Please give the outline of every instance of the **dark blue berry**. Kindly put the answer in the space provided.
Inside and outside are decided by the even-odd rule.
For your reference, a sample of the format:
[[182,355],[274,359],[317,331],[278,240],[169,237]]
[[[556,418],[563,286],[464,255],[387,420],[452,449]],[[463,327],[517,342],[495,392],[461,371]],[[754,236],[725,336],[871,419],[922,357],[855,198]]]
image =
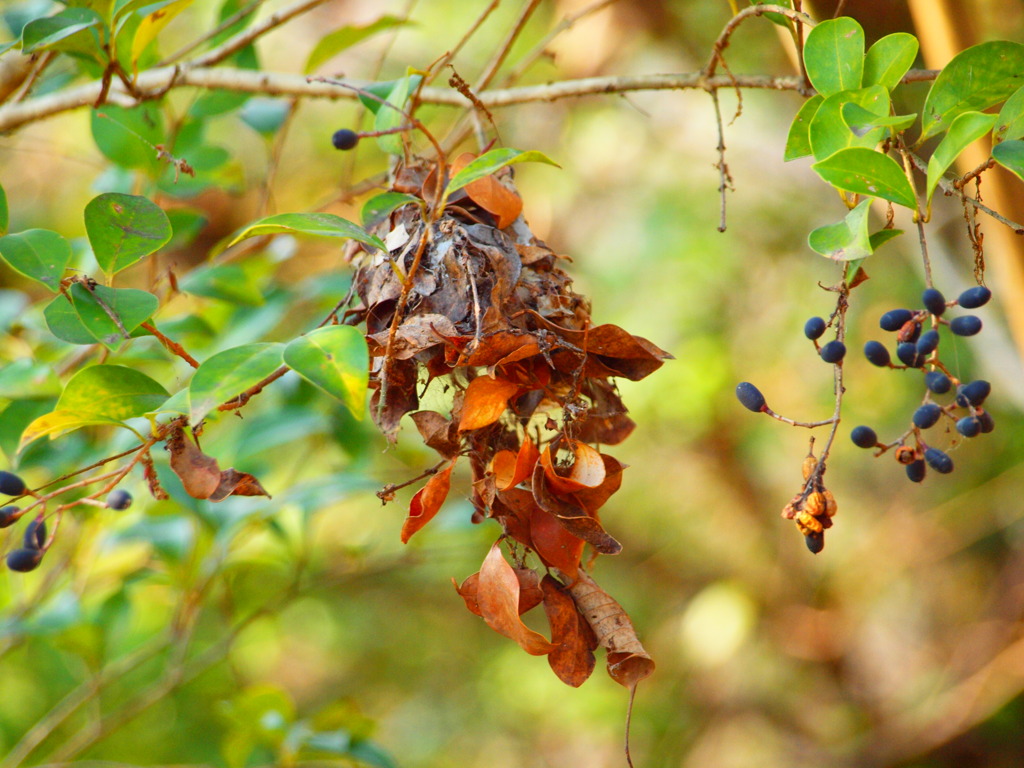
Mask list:
[[925,361],[924,355],[918,355],[916,344],[908,342],[898,344],[897,349],[897,356],[904,365],[913,368],[917,368],[923,366]]
[[744,407],[754,412],[760,412],[766,409],[766,402],[764,397],[760,391],[752,384],[748,382],[743,382],[737,385],[735,392],[738,399]]
[[840,362],[844,357],[846,353],[846,348],[844,344],[838,340],[834,340],[822,346],[820,353],[821,359],[826,362],[834,364]]
[[862,425],[854,428],[851,432],[851,439],[853,443],[859,447],[867,449],[873,448],[878,444],[877,434],[871,427]]
[[989,433],[993,431],[995,426],[994,421],[990,413],[979,409],[977,412],[977,417],[980,423],[982,433]]
[[812,554],[818,554],[824,549],[824,537],[822,532],[814,531],[805,534],[805,543],[807,547]]
[[887,312],[880,318],[880,327],[884,330],[892,332],[899,331],[906,323],[912,319],[913,314],[910,310],[904,309],[895,309]]
[[972,309],[980,307],[987,303],[991,297],[991,292],[987,287],[981,286],[977,286],[963,291],[958,298],[958,302],[961,307],[968,309]]
[[17,475],[13,473],[5,471],[0,471],[0,494],[11,496],[19,496],[25,493],[26,486],[23,480]]
[[6,560],[7,565],[10,570],[21,572],[28,572],[36,569],[40,563],[43,555],[42,551],[38,549],[15,549],[8,553]]
[[927,429],[935,425],[942,413],[941,407],[934,403],[926,403],[918,408],[913,414],[912,421],[918,428]]
[[990,383],[984,380],[975,380],[958,388],[956,402],[960,407],[975,406],[981,406],[990,393],[991,389]]
[[922,482],[926,474],[926,465],[924,460],[918,459],[906,465],[905,470],[908,478],[913,482],[919,483]]
[[982,328],[982,320],[976,316],[970,315],[966,315],[953,319],[950,323],[950,329],[953,334],[966,337],[976,335]]
[[969,438],[977,436],[981,431],[981,422],[977,417],[967,416],[958,420],[956,424],[957,431],[962,435]]
[[131,506],[133,499],[130,493],[122,489],[116,489],[107,496],[106,503],[108,508],[116,510],[126,510]]
[[37,518],[29,523],[24,533],[24,547],[31,549],[40,549],[44,546],[47,535],[47,530],[45,521]]
[[925,375],[925,382],[927,389],[936,394],[943,394],[949,391],[952,385],[950,379],[945,374],[940,371],[931,371]]
[[15,523],[20,518],[17,516],[20,508],[11,505],[0,508],[0,529],[9,527]]
[[888,350],[882,343],[873,340],[867,342],[864,347],[864,353],[869,362],[878,367],[886,367],[890,365],[890,355]]
[[826,323],[824,319],[820,317],[812,317],[805,322],[804,333],[807,338],[813,340],[820,338],[826,330]]
[[332,139],[332,143],[335,148],[339,150],[349,150],[354,148],[357,144],[360,138],[357,133],[349,129],[340,129],[333,134]]
[[932,315],[941,316],[946,308],[946,302],[942,293],[936,289],[932,288],[928,288],[923,292],[922,299],[924,306]]
[[916,350],[918,355],[929,355],[936,349],[939,343],[939,334],[937,330],[931,329],[920,336],[916,343]]
[[947,454],[940,450],[935,448],[928,448],[925,452],[924,456],[925,460],[930,467],[941,474],[946,474],[953,471],[953,461]]

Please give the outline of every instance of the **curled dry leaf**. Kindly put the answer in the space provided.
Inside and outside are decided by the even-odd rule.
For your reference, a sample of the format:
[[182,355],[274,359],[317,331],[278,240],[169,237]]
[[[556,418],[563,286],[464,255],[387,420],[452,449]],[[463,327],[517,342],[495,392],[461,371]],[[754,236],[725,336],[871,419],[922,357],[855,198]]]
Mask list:
[[539,507],[555,516],[559,522],[567,531],[590,544],[598,553],[611,555],[618,554],[621,550],[621,544],[607,533],[596,518],[589,515],[586,509],[573,499],[571,495],[563,496],[557,495],[548,487],[545,470],[539,461],[535,468],[532,479],[532,491],[534,499]]
[[511,488],[506,491],[498,492],[492,503],[492,516],[500,522],[506,534],[526,546],[532,546],[530,534],[530,520],[532,515],[537,508],[531,492],[527,490],[518,488]]
[[485,427],[497,421],[505,410],[509,400],[519,389],[519,385],[504,379],[481,376],[471,381],[466,390],[459,425],[459,432]]
[[216,490],[209,497],[209,501],[220,501],[232,495],[247,496],[270,496],[261,485],[257,478],[250,474],[237,472],[233,467],[221,472],[221,479]]
[[628,688],[634,688],[638,682],[653,673],[655,664],[640,642],[629,617],[619,604],[593,581],[587,573],[580,571],[577,580],[568,589],[580,612],[586,619],[597,637],[599,644],[607,649],[606,661],[609,675],[618,683]]
[[181,481],[186,492],[194,498],[218,502],[232,495],[255,496],[270,496],[255,477],[251,474],[237,472],[233,467],[221,472],[217,460],[203,453],[186,434],[184,428],[179,425],[173,430],[167,441],[167,447],[170,453],[170,466]]
[[[520,592],[517,613],[521,615],[533,609],[546,599],[538,574],[531,569],[513,569],[520,584]],[[452,582],[457,592],[463,599],[469,611],[479,616],[483,617],[477,598],[480,574],[477,572],[466,578],[460,586],[453,577]]]
[[546,447],[540,457],[548,484],[552,491],[559,494],[567,494],[586,489],[593,489],[599,487],[605,479],[605,465],[601,455],[597,450],[579,441],[568,441],[568,448],[573,454],[573,462],[571,467],[562,468],[554,465],[551,454],[551,443]]
[[584,547],[584,541],[567,530],[555,516],[535,506],[529,522],[531,546],[546,566],[559,568],[572,582],[576,579],[580,561]]
[[401,536],[402,543],[407,543],[410,537],[424,527],[437,513],[448,495],[450,488],[450,475],[456,460],[454,458],[446,468],[435,473],[428,481],[425,486],[416,493],[411,501],[409,514],[402,527]]
[[542,636],[525,625],[519,617],[520,587],[519,577],[504,558],[498,543],[494,543],[480,570],[477,588],[477,602],[482,616],[492,629],[514,640],[526,651],[532,655],[545,655],[556,648]]
[[[522,211],[523,203],[518,194],[505,186],[492,175],[488,175],[463,187],[466,193],[480,207],[494,215],[498,229],[504,229],[514,222]],[[450,172],[453,176],[477,157],[471,153],[463,153],[453,161]]]
[[598,645],[597,638],[589,624],[579,611],[573,599],[562,584],[547,574],[541,582],[545,612],[551,628],[552,642],[557,646],[548,656],[549,664],[559,679],[568,685],[578,687],[589,678],[595,666],[595,657],[593,651]]
[[442,415],[434,411],[425,410],[410,414],[425,444],[439,453],[442,457],[451,459],[458,455],[461,449],[457,431],[453,422]]
[[493,473],[497,490],[504,491],[511,489],[531,477],[535,465],[540,455],[536,447],[531,440],[527,437],[521,446],[518,452],[503,450],[496,453],[491,462],[491,472]]

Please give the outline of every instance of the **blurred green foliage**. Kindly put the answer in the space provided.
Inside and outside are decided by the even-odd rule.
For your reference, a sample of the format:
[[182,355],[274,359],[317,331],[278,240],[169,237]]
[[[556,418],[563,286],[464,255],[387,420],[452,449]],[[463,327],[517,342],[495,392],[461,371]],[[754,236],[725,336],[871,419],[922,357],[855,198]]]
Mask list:
[[[668,91],[525,105],[494,114],[503,145],[544,151],[564,168],[516,167],[530,226],[556,250],[570,256],[578,289],[593,299],[595,317],[651,339],[678,358],[647,380],[620,385],[638,429],[618,454],[632,468],[602,519],[626,546],[621,557],[600,559],[595,574],[631,615],[659,670],[640,687],[632,725],[636,764],[701,768],[822,766],[1009,766],[1021,764],[1020,588],[1024,542],[1020,362],[998,316],[999,288],[980,338],[956,341],[957,374],[992,379],[996,433],[955,453],[956,473],[912,486],[889,456],[875,461],[845,440],[845,426],[869,422],[887,435],[901,432],[921,393],[908,372],[879,371],[855,354],[848,359],[844,426],[826,478],[841,507],[825,551],[815,559],[779,511],[798,487],[808,434],[743,411],[732,395],[736,381],[758,381],[774,410],[798,419],[826,418],[832,411],[831,373],[800,333],[805,317],[831,312],[836,266],[807,248],[807,232],[843,218],[847,208],[801,161],[783,164],[789,126],[801,103],[795,94],[746,91],[740,118],[726,128],[730,171],[729,229],[719,235],[714,116],[706,93]],[[450,500],[428,530],[404,548],[397,537],[413,485],[383,509],[373,492],[416,475],[435,461],[407,424],[396,448],[311,383],[290,372],[236,414],[214,414],[201,440],[204,452],[259,478],[273,497],[231,497],[217,504],[190,498],[158,449],[154,468],[170,499],[153,500],[138,466],[122,484],[136,499],[127,512],[82,505],[67,515],[40,570],[0,577],[0,766],[87,764],[478,766],[620,766],[625,692],[601,674],[576,691],[466,611],[449,583],[475,571],[498,529],[470,524],[468,471],[456,469]],[[336,128],[375,129],[371,106],[177,88],[159,102],[68,112],[0,138],[0,213],[12,232],[48,227],[68,244],[70,266],[86,274],[117,273],[118,289],[150,290],[161,299],[158,328],[201,360],[241,344],[288,343],[323,319],[349,290],[350,274],[336,243],[279,238],[220,257],[219,244],[262,215],[323,209],[357,222],[364,199],[346,191],[386,171],[388,158],[368,141],[346,156],[329,148]],[[0,450],[34,488],[138,444],[131,431],[96,425],[16,450],[24,427],[50,410],[83,357],[133,368],[176,391],[192,372],[147,334],[105,350],[54,337],[47,286],[0,265]],[[486,2],[418,4],[358,2],[324,4],[230,57],[230,66],[297,73],[304,61],[320,72],[388,83],[452,50]],[[728,3],[624,1],[579,20],[518,78],[521,85],[610,73],[698,70],[729,13]],[[98,23],[91,11],[29,0],[0,8],[5,38],[58,53],[42,70],[33,97],[103,75]],[[270,13],[261,3],[157,4],[180,12],[147,43],[142,25],[156,5],[76,2],[121,25],[117,52],[126,69],[150,67],[228,19],[206,49]],[[86,203],[104,194],[148,196],[166,212],[171,240],[155,256],[134,265],[105,260],[90,239]],[[849,347],[877,337],[880,313],[916,302],[924,283],[913,243],[894,243],[868,263],[849,316]],[[959,206],[937,199],[931,241],[938,283],[949,296],[972,284],[969,250],[958,227]],[[790,71],[772,24],[751,22],[739,31],[727,55],[734,72]],[[453,64],[467,80],[482,71],[520,12],[503,4],[471,38]],[[541,3],[510,52],[510,71],[579,3]],[[439,134],[454,123],[454,110],[425,105],[417,116]],[[868,45],[893,30],[865,11]],[[18,545],[19,527],[2,535],[4,552]],[[721,93],[727,118],[736,102]]]

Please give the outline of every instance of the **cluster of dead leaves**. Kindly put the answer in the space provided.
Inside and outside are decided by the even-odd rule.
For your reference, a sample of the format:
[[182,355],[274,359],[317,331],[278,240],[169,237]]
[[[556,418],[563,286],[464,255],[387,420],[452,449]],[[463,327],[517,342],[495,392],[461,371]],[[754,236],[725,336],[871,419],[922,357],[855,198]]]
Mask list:
[[170,454],[170,467],[181,481],[186,492],[194,498],[218,502],[232,495],[247,496],[270,496],[255,477],[248,473],[239,472],[233,468],[221,470],[216,459],[202,452],[193,439],[187,435],[184,423],[174,422],[165,444]]
[[[653,344],[614,325],[593,325],[588,300],[572,291],[570,278],[560,267],[562,259],[534,236],[521,215],[522,203],[505,170],[502,177],[487,176],[454,194],[439,220],[425,222],[421,207],[407,205],[394,212],[378,231],[390,253],[359,256],[354,286],[360,302],[347,313],[347,322],[364,322],[371,353],[372,414],[380,430],[394,442],[403,416],[410,415],[424,442],[447,461],[414,496],[401,535],[405,543],[438,513],[450,490],[452,469],[461,460],[470,468],[475,522],[494,518],[501,526],[518,568],[508,564],[496,543],[478,572],[456,587],[470,610],[534,655],[547,655],[557,676],[570,685],[580,685],[594,668],[593,649],[606,647],[609,673],[629,688],[654,669],[624,610],[583,571],[582,558],[586,545],[596,554],[617,554],[622,546],[605,528],[598,511],[621,486],[624,465],[595,447],[620,444],[635,428],[612,380],[618,376],[638,381],[658,369],[670,355]],[[432,164],[424,163],[402,169],[393,188],[431,202],[436,184]],[[436,380],[451,396],[450,413],[419,409],[420,391]],[[542,603],[550,621],[552,641],[525,626],[520,615]],[[549,573],[543,577],[523,565],[530,552]],[[449,174],[472,159],[460,157]]]

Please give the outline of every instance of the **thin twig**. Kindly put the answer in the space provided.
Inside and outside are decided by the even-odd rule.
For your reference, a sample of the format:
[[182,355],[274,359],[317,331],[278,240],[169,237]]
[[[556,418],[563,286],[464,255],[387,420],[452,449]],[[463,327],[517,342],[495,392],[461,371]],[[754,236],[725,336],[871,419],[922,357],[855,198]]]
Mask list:
[[806,14],[797,12],[789,8],[777,5],[764,4],[750,6],[744,9],[727,23],[712,46],[713,52],[703,71],[705,77],[710,78],[714,75],[719,63],[723,61],[722,53],[729,44],[732,35],[741,23],[750,18],[761,16],[767,13],[777,13],[785,16],[796,23],[813,27],[816,23]]
[[480,13],[453,48],[444,55],[424,81],[425,85],[433,81],[444,68],[452,61],[490,15],[500,4],[500,0],[492,0],[488,6]]
[[473,90],[478,93],[484,90],[490,84],[507,57],[512,47],[539,4],[541,0],[527,0],[518,17],[494,55],[475,84]]
[[[938,185],[945,193],[971,205],[977,209],[982,211],[1001,223],[1013,230],[1015,234],[1024,235],[1024,225],[1009,219],[968,195],[962,190],[955,187],[953,183],[943,178],[939,178]],[[914,153],[908,152],[911,162],[922,172],[927,172],[927,164]]]
[[194,368],[198,368],[200,364],[180,345],[167,337],[158,330],[151,320],[141,324],[141,327],[150,332],[168,351],[184,360]]
[[165,66],[179,61],[196,49],[231,27],[255,11],[266,0],[252,0],[252,1],[227,18],[211,30],[162,60],[156,66]]
[[383,505],[393,497],[394,492],[413,484],[424,478],[437,474],[440,469],[450,459],[443,459],[432,467],[425,470],[418,475],[406,481],[397,484],[389,483],[376,493],[377,497],[381,499]]
[[838,0],[838,2],[834,13],[833,18],[839,18],[843,13],[847,0]]
[[717,89],[712,89],[710,93],[713,102],[718,134],[717,150],[719,155],[719,160],[716,166],[719,171],[720,179],[719,191],[720,195],[720,220],[717,230],[721,232],[726,232],[726,218],[727,214],[726,207],[726,200],[727,190],[732,188],[732,179],[725,158],[725,152],[724,131]]

